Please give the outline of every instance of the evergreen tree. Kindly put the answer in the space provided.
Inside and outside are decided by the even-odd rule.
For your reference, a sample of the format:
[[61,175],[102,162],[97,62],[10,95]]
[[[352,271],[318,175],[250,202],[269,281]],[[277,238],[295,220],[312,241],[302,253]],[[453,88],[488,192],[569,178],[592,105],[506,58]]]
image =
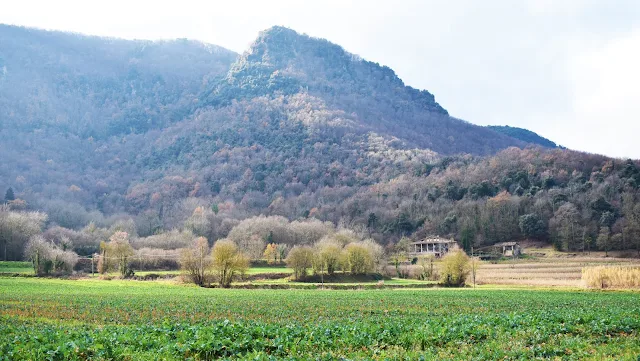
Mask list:
[[7,203],[11,201],[15,200],[15,196],[14,192],[12,188],[8,188],[5,194],[5,203]]
[[533,213],[531,214],[526,214],[519,217],[519,224],[520,230],[523,236],[527,238],[540,239],[544,239],[547,234],[547,223],[542,220],[537,214]]
[[377,222],[377,218],[376,214],[372,212],[373,213],[370,213],[368,218],[367,225],[369,229],[375,229]]

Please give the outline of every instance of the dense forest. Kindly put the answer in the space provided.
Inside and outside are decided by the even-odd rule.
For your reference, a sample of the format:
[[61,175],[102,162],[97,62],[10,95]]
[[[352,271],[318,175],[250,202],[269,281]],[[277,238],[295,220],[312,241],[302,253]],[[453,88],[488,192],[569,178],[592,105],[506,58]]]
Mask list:
[[559,249],[575,251],[622,249],[640,253],[640,163],[561,149],[552,142],[520,128],[485,128],[451,117],[430,92],[406,86],[390,68],[362,59],[334,44],[276,26],[262,33],[245,53],[240,55],[215,46],[184,40],[156,42],[98,38],[0,25],[0,155],[0,188],[6,204],[0,208],[0,245],[3,259],[22,259],[25,246],[35,235],[52,242],[60,253],[72,250],[81,256],[99,252],[101,243],[124,231],[138,254],[152,255],[156,266],[170,266],[178,251],[201,235],[211,242],[228,237],[254,258],[260,258],[266,244],[313,244],[328,235],[347,235],[354,243],[371,238],[391,252],[402,237],[415,238],[430,234],[455,237],[464,248],[481,247],[503,241],[528,239],[552,243]]

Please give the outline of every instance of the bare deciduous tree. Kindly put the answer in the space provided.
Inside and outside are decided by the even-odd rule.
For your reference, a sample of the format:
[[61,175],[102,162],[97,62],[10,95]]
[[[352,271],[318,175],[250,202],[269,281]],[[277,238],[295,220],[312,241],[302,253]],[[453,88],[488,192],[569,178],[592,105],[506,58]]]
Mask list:
[[[129,258],[134,255],[134,251],[129,242],[129,233],[122,231],[117,231],[108,239],[111,241],[101,244],[102,252],[102,266],[100,271],[103,273],[108,272],[112,265],[115,266],[120,273],[122,277],[127,277],[133,272],[129,267]],[[110,262],[107,260],[112,260],[115,262]]]
[[40,275],[54,273],[71,273],[78,260],[78,255],[74,252],[68,250],[64,250],[58,247],[54,244],[45,240],[43,236],[38,235],[31,238],[26,245],[25,250],[25,258],[31,261],[33,265],[35,274]]
[[197,285],[202,286],[208,281],[208,273],[211,266],[210,249],[206,238],[202,237],[199,237],[194,240],[192,246],[185,248],[181,251],[180,261],[181,267],[184,273]]

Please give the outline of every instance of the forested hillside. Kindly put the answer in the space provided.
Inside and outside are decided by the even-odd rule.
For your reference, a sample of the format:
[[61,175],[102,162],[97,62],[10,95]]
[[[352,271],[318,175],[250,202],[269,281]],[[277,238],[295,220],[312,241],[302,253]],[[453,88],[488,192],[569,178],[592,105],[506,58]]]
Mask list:
[[130,162],[140,144],[135,142],[140,135],[160,130],[183,119],[198,101],[198,96],[226,73],[237,54],[217,46],[186,40],[150,42],[102,38],[0,25],[0,155],[0,183],[4,189],[11,186],[34,209],[41,209],[53,214],[81,214],[70,221],[58,220],[61,224],[76,226],[87,221],[86,213],[98,209],[96,195],[119,194],[121,199],[139,170],[124,166],[117,159]]
[[539,139],[515,137],[451,117],[430,92],[407,87],[392,70],[349,53],[337,45],[276,26],[262,33],[244,54],[239,55],[215,46],[183,40],[163,42],[131,41],[90,37],[5,26],[0,26],[0,154],[0,191],[7,191],[9,207],[0,208],[0,240],[9,246],[9,258],[21,258],[21,244],[39,231],[57,243],[68,244],[80,254],[91,254],[116,231],[127,231],[135,247],[173,252],[197,236],[206,236],[210,242],[228,236],[249,248],[269,242],[288,244],[309,243],[348,227],[361,239],[370,238],[390,247],[403,236],[434,234],[455,237],[466,247],[527,238],[556,243],[559,248],[640,249],[640,166],[637,161],[617,160],[565,150],[540,147]]

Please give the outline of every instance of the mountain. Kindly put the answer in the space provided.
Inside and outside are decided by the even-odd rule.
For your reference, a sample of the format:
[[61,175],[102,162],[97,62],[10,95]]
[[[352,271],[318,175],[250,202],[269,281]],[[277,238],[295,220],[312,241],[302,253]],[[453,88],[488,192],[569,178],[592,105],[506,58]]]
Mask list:
[[[172,208],[178,200],[193,193],[194,184],[200,184],[199,196],[218,195],[240,203],[247,193],[257,197],[256,208],[264,208],[292,184],[304,188],[369,185],[421,167],[444,154],[490,154],[509,146],[526,146],[521,141],[451,117],[430,92],[405,86],[392,70],[360,58],[327,41],[306,36],[286,28],[276,27],[264,31],[242,56],[216,46],[185,40],[153,42],[103,38],[1,25],[0,36],[2,43],[0,93],[0,148],[4,156],[0,174],[2,183],[16,187],[30,203],[52,212],[55,207],[95,210],[107,214],[126,212],[138,213],[151,207],[153,193],[158,199],[162,183],[179,176],[191,180],[181,185],[189,189],[162,196],[161,209]],[[62,224],[81,224],[87,217]]]
[[541,136],[536,133],[526,129],[516,127],[506,126],[488,126],[488,128],[498,132],[531,144],[536,144],[548,148],[562,148],[554,142],[548,139]]
[[[262,32],[241,56],[216,46],[185,40],[153,42],[101,38],[0,25],[0,155],[0,193],[12,186],[16,197],[26,201],[26,209],[46,211],[49,215],[48,228],[57,225],[78,230],[92,222],[97,227],[121,227],[140,237],[184,228],[213,240],[224,237],[243,220],[262,215],[298,220],[314,218],[354,229],[385,244],[406,236],[418,236],[431,233],[455,237],[466,245],[481,245],[526,237],[558,242],[563,248],[576,249],[578,239],[596,239],[603,225],[628,238],[640,208],[634,208],[640,183],[640,163],[545,147],[545,143],[528,132],[482,127],[455,118],[427,91],[408,87],[391,69],[351,54],[335,44],[278,26]],[[521,216],[532,216],[535,233],[525,232],[519,225]],[[582,233],[568,236],[566,225]]]
[[476,154],[490,154],[510,146],[525,146],[524,142],[451,117],[430,92],[406,86],[390,68],[363,59],[326,40],[299,34],[289,28],[273,27],[261,33],[251,47],[232,66],[224,81],[211,91],[204,104],[222,107],[235,99],[246,99],[277,94],[286,97],[296,94],[318,99],[329,109],[336,109],[346,113],[349,121],[361,131],[370,131],[400,139],[409,147],[428,149],[443,154],[471,153]]

